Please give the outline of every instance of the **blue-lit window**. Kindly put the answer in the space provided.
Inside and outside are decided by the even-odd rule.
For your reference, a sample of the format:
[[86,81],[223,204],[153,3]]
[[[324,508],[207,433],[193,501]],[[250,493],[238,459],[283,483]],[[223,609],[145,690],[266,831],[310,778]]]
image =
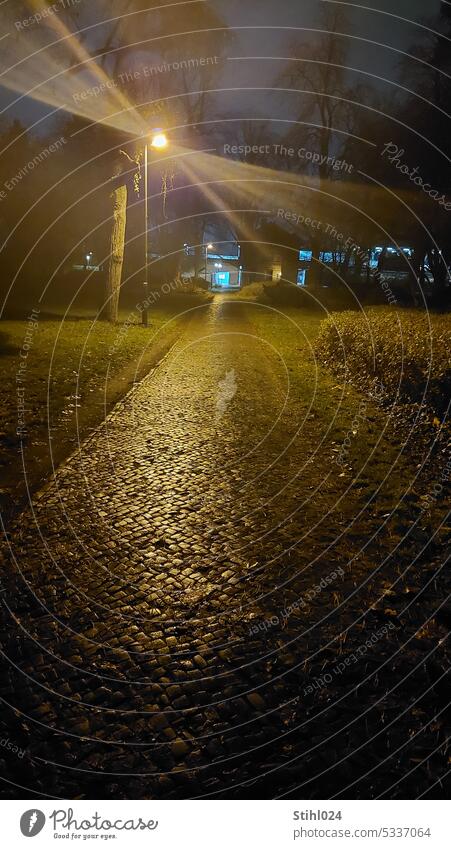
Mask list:
[[215,259],[227,261],[232,261],[236,260],[240,258],[240,253],[234,254],[220,254],[209,252],[208,253],[208,257],[211,259]]
[[[409,247],[405,246],[401,247],[399,251],[396,247],[390,246],[385,247],[387,256],[391,256],[395,255],[401,257],[405,256],[410,258],[413,254],[413,249]],[[369,262],[370,268],[376,269],[378,265],[378,261],[384,249],[384,248],[378,246],[371,249],[370,254],[370,258]]]
[[298,270],[297,279],[297,285],[300,286],[305,286],[306,282],[306,270],[304,269],[300,269]]
[[381,255],[383,248],[381,247],[376,247],[372,249],[371,248],[370,255],[369,266],[373,269],[377,268],[380,255]]
[[345,253],[340,251],[333,252],[331,251],[320,252],[320,260],[327,264],[344,262],[345,258]]
[[214,272],[212,275],[212,281],[213,285],[218,286],[222,286],[226,287],[229,286],[230,278],[230,272]]
[[299,259],[304,262],[310,262],[312,259],[313,254],[312,250],[300,250],[299,255]]

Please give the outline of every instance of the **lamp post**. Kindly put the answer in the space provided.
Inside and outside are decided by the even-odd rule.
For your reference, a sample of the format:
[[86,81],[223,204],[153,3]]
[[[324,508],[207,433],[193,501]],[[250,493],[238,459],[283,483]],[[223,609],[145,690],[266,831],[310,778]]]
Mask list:
[[[149,220],[148,197],[148,179],[149,157],[149,143],[146,139],[144,150],[144,214],[145,220],[144,224],[145,236],[145,270],[144,293],[144,307],[142,313],[142,326],[148,327],[148,315],[147,300],[149,288]],[[160,130],[155,130],[152,135],[150,147],[157,150],[161,150],[167,147],[168,140],[164,132]]]
[[205,273],[207,284],[208,282],[208,251],[213,249],[214,246],[210,243],[206,245],[205,250]]

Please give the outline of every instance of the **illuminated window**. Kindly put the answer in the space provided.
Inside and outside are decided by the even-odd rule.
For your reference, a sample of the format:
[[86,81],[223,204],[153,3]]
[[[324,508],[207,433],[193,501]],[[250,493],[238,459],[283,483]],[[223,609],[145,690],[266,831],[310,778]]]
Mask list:
[[306,270],[304,269],[300,269],[298,270],[297,279],[297,285],[300,286],[305,286],[306,280]]
[[214,286],[225,287],[229,286],[230,280],[230,272],[214,272],[212,275],[212,282]]

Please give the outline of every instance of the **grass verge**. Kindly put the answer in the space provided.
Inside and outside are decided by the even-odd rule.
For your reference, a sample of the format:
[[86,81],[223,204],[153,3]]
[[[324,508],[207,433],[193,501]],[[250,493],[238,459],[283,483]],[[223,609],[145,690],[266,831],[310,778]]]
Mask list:
[[389,403],[399,402],[416,406],[420,405],[430,412],[430,416],[444,418],[448,407],[451,385],[451,321],[448,315],[430,314],[414,310],[395,311],[388,307],[375,307],[360,313],[353,311],[333,313],[321,323],[320,330],[315,347],[320,362],[341,377],[346,376],[360,391],[371,392],[378,387]]
[[161,359],[176,339],[180,319],[172,318],[169,309],[160,308],[151,310],[148,329],[141,326],[138,314],[122,312],[116,326],[90,318],[81,311],[63,320],[59,315],[31,313],[28,320],[7,320],[0,323],[0,354],[2,365],[2,420],[0,432],[2,482],[0,496],[3,517],[6,522],[26,503],[28,491],[32,491],[44,481],[52,469],[77,447],[79,441],[100,423],[114,404]]

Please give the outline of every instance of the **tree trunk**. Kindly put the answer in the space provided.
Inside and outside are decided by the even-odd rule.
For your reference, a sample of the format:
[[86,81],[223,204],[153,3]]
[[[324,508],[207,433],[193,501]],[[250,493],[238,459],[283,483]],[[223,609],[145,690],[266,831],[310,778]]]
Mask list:
[[123,262],[124,256],[127,203],[127,186],[123,183],[112,191],[110,197],[112,201],[113,224],[111,233],[110,254],[107,274],[104,313],[107,320],[113,323],[117,321]]

